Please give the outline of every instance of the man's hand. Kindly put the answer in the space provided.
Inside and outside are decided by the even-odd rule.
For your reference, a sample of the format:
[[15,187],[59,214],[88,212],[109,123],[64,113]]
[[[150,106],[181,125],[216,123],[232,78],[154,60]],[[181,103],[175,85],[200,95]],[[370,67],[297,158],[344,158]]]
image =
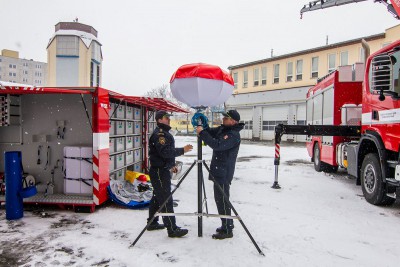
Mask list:
[[186,145],[182,148],[184,148],[184,153],[186,153],[192,150],[193,148],[193,146],[189,144],[187,145]]
[[171,168],[172,173],[177,173],[178,172],[178,168],[175,166]]
[[203,127],[201,126],[197,126],[196,130],[197,134],[198,136],[202,130],[203,132]]

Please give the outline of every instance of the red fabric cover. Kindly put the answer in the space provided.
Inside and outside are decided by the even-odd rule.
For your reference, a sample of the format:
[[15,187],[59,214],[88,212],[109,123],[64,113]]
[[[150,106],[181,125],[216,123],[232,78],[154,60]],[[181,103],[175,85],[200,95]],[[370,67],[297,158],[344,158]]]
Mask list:
[[234,86],[234,81],[230,74],[220,68],[220,67],[213,65],[202,63],[195,63],[183,65],[173,74],[171,78],[170,83],[172,83],[174,79],[179,78],[193,78],[198,77],[208,79],[220,80],[230,84]]

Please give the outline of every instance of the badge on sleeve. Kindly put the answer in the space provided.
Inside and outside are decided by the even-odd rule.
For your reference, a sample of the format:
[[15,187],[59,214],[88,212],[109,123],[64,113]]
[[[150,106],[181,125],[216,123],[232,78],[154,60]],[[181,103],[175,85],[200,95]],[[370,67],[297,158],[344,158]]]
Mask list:
[[166,143],[165,137],[159,137],[159,142],[162,146],[163,145]]
[[228,140],[228,135],[225,135],[223,138],[226,140],[227,138]]

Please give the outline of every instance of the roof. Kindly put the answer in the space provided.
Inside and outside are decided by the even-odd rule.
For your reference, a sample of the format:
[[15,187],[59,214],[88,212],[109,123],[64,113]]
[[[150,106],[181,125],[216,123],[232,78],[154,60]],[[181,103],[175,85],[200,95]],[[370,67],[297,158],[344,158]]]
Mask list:
[[[66,94],[89,94],[93,93],[96,89],[96,87],[37,87],[30,85],[13,83],[0,81],[0,94]],[[151,110],[163,110],[171,112],[177,112],[188,113],[189,111],[173,103],[162,98],[143,97],[135,96],[129,96],[123,95],[113,91],[107,90],[111,98],[122,100],[135,105],[143,106]]]
[[255,61],[241,64],[237,65],[229,66],[228,69],[231,70],[244,67],[252,66],[258,64],[266,63],[276,61],[282,59],[313,53],[322,51],[335,48],[341,47],[354,44],[361,43],[362,38],[363,39],[367,41],[370,41],[378,39],[383,38],[385,37],[385,33],[382,33],[378,34],[365,37],[349,40],[341,42],[309,49],[295,52],[279,56],[276,56],[269,58]]
[[163,110],[171,112],[176,112],[189,113],[189,111],[183,108],[182,108],[175,104],[162,98],[145,97],[131,96],[127,96],[111,91],[110,92],[110,96],[117,99],[126,101],[129,103],[133,104],[147,107],[148,109],[155,110]]
[[48,48],[56,36],[75,36],[80,38],[88,49],[92,41],[96,41],[100,46],[101,44],[97,38],[93,34],[82,31],[76,30],[57,30],[59,31],[55,32],[51,39],[49,41],[47,48]]

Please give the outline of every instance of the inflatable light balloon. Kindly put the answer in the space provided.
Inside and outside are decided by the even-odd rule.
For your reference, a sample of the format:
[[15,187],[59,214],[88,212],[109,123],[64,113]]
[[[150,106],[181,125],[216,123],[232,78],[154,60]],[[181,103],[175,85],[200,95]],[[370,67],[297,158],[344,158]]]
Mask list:
[[201,63],[197,63],[193,64],[182,65],[172,76],[170,82],[171,92],[176,99],[194,108],[206,107],[210,107],[222,104],[232,95],[234,84],[234,82],[230,74],[223,70],[218,66]]

